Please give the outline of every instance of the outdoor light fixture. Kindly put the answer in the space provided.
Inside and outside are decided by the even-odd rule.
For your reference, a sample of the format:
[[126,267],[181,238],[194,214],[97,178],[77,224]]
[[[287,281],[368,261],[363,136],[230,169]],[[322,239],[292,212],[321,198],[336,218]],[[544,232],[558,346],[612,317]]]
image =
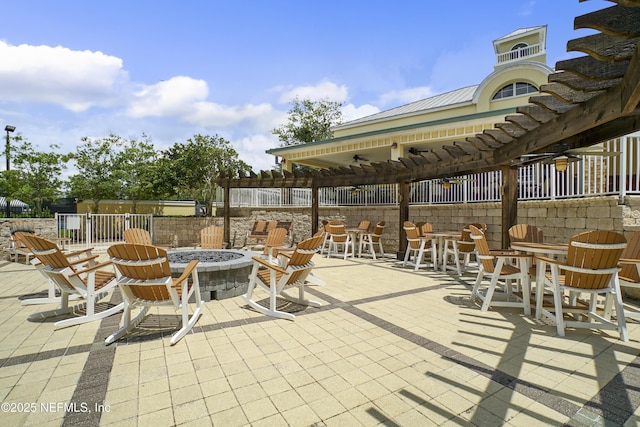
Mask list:
[[555,167],[557,171],[563,172],[567,170],[568,164],[568,158],[565,156],[560,156],[555,159]]
[[444,189],[447,190],[449,190],[451,187],[451,182],[447,179],[445,180],[443,180],[442,184]]
[[391,145],[391,148],[396,148],[398,147],[398,143],[394,141]]
[[[7,125],[6,124],[5,129],[6,133],[7,131],[6,140],[5,154],[6,158],[6,171],[10,171],[10,133],[15,131],[15,126]],[[9,197],[5,197],[6,205],[6,218],[10,218],[10,202]]]
[[554,165],[557,171],[562,172],[566,171],[569,163],[572,163],[580,161],[580,158],[574,155],[570,154],[563,154],[552,159]]

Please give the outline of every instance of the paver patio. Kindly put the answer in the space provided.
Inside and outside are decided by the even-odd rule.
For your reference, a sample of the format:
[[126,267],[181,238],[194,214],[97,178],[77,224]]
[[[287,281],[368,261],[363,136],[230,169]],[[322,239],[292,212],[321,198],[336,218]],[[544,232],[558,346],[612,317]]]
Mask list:
[[[46,290],[44,278],[32,267],[0,260],[0,378],[1,424],[6,426],[55,425],[113,425],[328,426],[529,425],[640,425],[640,327],[637,321],[628,321],[630,341],[624,344],[615,332],[568,330],[566,338],[558,337],[555,327],[523,315],[520,309],[496,309],[483,313],[468,297],[475,275],[469,274],[462,280],[448,274],[399,268],[397,260],[328,259],[316,255],[314,273],[328,284],[308,291],[325,304],[320,308],[307,308],[298,312],[295,321],[269,318],[250,309],[238,298],[207,302],[195,330],[171,348],[168,338],[178,318],[172,311],[158,311],[133,338],[105,347],[103,339],[116,329],[121,315],[83,325],[54,331],[52,321],[28,322],[28,314],[44,309],[40,306],[21,306],[19,298]],[[165,329],[164,339],[157,330]]]

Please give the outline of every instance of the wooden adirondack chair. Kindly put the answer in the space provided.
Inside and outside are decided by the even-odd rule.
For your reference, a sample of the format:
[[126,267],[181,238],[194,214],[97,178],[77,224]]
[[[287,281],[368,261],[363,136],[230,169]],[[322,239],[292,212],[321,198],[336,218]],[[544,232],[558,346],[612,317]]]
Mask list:
[[[279,310],[277,304],[277,297],[280,296],[286,300],[301,305],[318,307],[322,305],[318,302],[305,299],[305,282],[313,267],[312,257],[321,247],[323,236],[319,235],[300,242],[283,266],[275,265],[257,256],[253,257],[254,263],[247,292],[242,298],[247,303],[256,310],[266,315],[291,320],[295,318],[294,314]],[[254,294],[256,287],[266,290],[269,295],[268,308],[254,300]],[[298,297],[287,295],[286,290],[293,287],[298,287]]]
[[[430,238],[422,237],[419,229],[413,222],[405,221],[403,225],[407,240],[407,246],[403,262],[403,267],[410,265],[414,266],[414,271],[416,271],[422,267],[427,267],[432,266],[435,270],[437,267],[437,247]],[[421,226],[426,233],[432,231],[432,224],[426,223],[421,225]],[[431,257],[431,264],[428,264],[425,259],[426,255]],[[409,261],[413,255],[413,262]]]
[[15,231],[11,236],[12,243],[11,241],[10,255],[13,254],[15,263],[19,261],[19,256],[23,256],[25,259],[25,264],[28,265],[30,260],[34,255],[24,238],[25,235],[32,235],[34,234],[24,231]]
[[[536,318],[547,317],[556,323],[558,335],[565,336],[565,327],[615,330],[619,332],[622,340],[627,341],[628,337],[618,278],[619,262],[622,253],[626,246],[626,238],[621,234],[610,231],[590,231],[575,235],[570,239],[566,263],[546,257],[536,256],[538,264],[538,273],[536,297]],[[543,305],[544,291],[550,292],[553,296],[553,306]],[[599,295],[604,295],[606,299],[604,313],[600,313],[597,302]],[[611,321],[608,315],[612,302],[615,306],[617,321]],[[563,316],[567,313],[574,313],[573,320],[568,320]],[[550,274],[545,268],[550,265]],[[582,299],[583,295],[587,295],[589,299]],[[587,321],[579,320],[583,316]]]
[[[475,256],[476,250],[476,245],[471,236],[471,230],[470,225],[485,233],[488,227],[483,223],[473,223],[463,227],[461,234],[460,240],[447,240],[444,250],[443,259],[443,270],[454,270],[460,277],[464,271],[468,269],[471,264],[471,255]],[[453,263],[450,266],[448,263],[450,257]]]
[[288,233],[286,229],[278,227],[269,231],[264,247],[263,252],[263,256],[271,262],[277,255],[278,249],[282,249],[284,245]]
[[247,235],[245,241],[245,246],[249,243],[249,239],[255,240],[255,243],[260,243],[265,241],[269,231],[277,227],[278,221],[255,221],[253,225],[251,230],[247,232]]
[[226,248],[227,244],[224,240],[224,228],[217,226],[209,226],[204,228],[200,232],[200,240],[199,247],[202,249],[221,249]]
[[329,230],[329,245],[327,253],[327,258],[331,257],[332,253],[335,253],[339,255],[340,247],[344,252],[343,260],[346,260],[349,254],[349,248],[351,248],[351,253],[353,256],[355,246],[351,235],[347,233],[344,224],[337,224],[330,222],[328,226]]
[[[106,339],[105,343],[110,344],[130,332],[144,319],[150,307],[159,306],[171,307],[180,311],[182,323],[180,329],[172,335],[170,342],[172,346],[188,333],[199,318],[203,304],[200,293],[197,269],[198,260],[191,260],[179,278],[172,277],[166,250],[159,247],[149,245],[125,244],[112,245],[108,250],[109,256],[120,272],[117,282],[125,301],[121,328]],[[189,304],[192,297],[195,305],[193,314],[189,317]],[[141,307],[140,313],[132,320],[132,310]]]
[[361,234],[359,244],[359,256],[361,256],[363,249],[368,250],[371,254],[374,260],[376,259],[375,245],[378,245],[380,252],[380,256],[383,257],[384,255],[384,250],[382,244],[382,236],[385,226],[385,221],[379,221],[376,225],[373,232],[369,232]]
[[509,229],[508,232],[511,243],[518,242],[524,242],[543,243],[544,239],[543,230],[537,227],[527,224],[516,224]]
[[152,245],[152,241],[150,233],[146,230],[137,228],[131,228],[124,230],[123,235],[126,243],[148,245]]
[[[525,315],[530,315],[530,285],[528,272],[519,262],[524,258],[531,258],[531,255],[523,254],[516,251],[502,250],[490,250],[483,231],[473,225],[469,225],[470,236],[475,243],[478,258],[481,265],[471,295],[472,300],[479,298],[482,302],[481,311],[487,311],[490,306],[513,307],[523,307]],[[513,281],[519,281],[522,286],[522,293],[516,292],[512,284]],[[484,291],[480,291],[484,277],[490,278],[489,284]],[[502,291],[496,292],[498,284],[502,284]],[[508,263],[513,260],[519,261],[515,266]]]
[[[625,288],[630,289],[636,289],[640,290],[640,231],[636,231],[627,238],[627,246],[622,253],[620,260],[621,270],[618,275],[620,288],[624,292]],[[626,318],[631,318],[640,320],[640,308],[636,305],[623,302]]]
[[[56,329],[70,326],[104,318],[122,310],[125,304],[121,303],[102,311],[98,311],[98,301],[116,286],[116,275],[112,268],[106,269],[112,262],[95,263],[97,255],[71,260],[65,255],[55,243],[41,237],[33,235],[25,235],[24,238],[34,254],[41,264],[40,272],[55,283],[61,293],[61,308],[31,314],[28,319],[35,320],[69,314],[84,312],[83,314],[59,321],[54,324]],[[85,300],[74,306],[69,306],[69,298],[73,295],[79,295]],[[79,267],[78,264],[89,264],[84,267]]]

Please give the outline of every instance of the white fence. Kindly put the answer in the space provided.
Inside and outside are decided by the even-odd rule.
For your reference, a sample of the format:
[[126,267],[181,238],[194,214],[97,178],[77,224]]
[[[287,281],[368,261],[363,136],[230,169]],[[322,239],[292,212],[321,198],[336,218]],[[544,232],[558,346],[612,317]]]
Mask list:
[[153,215],[149,214],[56,214],[56,218],[58,233],[58,238],[63,238],[67,240],[62,243],[73,248],[84,247],[92,247],[99,251],[107,248],[114,243],[124,242],[123,231],[129,228],[139,228],[144,229],[152,233],[153,228],[152,225]]
[[[640,133],[605,142],[593,147],[609,155],[579,155],[580,161],[569,163],[566,171],[557,171],[554,164],[535,163],[520,167],[518,171],[518,200],[543,200],[605,195],[617,195],[621,197],[640,194]],[[410,189],[410,204],[472,203],[501,201],[502,176],[500,170],[452,178],[450,188],[446,187],[441,180],[430,180],[412,183]],[[393,184],[385,185],[325,188],[319,190],[320,206],[377,205],[397,205],[397,186]],[[231,207],[311,206],[311,191],[307,189],[231,189]],[[218,188],[217,205],[223,206],[223,190]]]

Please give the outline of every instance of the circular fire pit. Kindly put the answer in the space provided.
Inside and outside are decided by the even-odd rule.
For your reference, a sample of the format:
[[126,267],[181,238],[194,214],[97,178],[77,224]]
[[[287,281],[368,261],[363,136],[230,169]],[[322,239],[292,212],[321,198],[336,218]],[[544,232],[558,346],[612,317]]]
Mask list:
[[200,260],[197,267],[202,299],[206,301],[213,299],[220,300],[246,294],[253,262],[252,258],[254,254],[248,251],[220,250],[183,250],[167,252],[173,277],[179,277],[192,259]]

